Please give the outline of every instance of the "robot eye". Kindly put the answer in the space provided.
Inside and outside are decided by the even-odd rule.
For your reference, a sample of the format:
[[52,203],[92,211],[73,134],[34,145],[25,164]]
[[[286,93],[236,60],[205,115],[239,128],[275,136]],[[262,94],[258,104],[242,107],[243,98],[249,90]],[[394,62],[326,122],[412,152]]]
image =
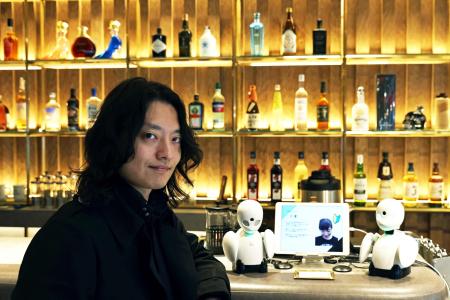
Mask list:
[[249,222],[246,220],[244,220],[243,223],[245,226],[249,226]]
[[383,211],[382,214],[385,215],[386,215],[386,211]]
[[250,221],[253,222],[254,220],[254,218],[251,218]]

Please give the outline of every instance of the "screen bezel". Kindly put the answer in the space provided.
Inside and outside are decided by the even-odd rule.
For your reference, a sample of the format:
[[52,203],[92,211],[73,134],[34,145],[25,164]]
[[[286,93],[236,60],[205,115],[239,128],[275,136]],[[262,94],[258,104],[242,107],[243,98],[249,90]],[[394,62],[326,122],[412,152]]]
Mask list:
[[[302,256],[344,256],[349,254],[350,250],[349,215],[349,207],[347,203],[308,203],[286,202],[276,202],[275,213],[275,254],[291,255]],[[330,208],[331,207],[338,207],[342,212],[343,216],[342,216],[343,236],[343,247],[342,252],[322,252],[308,253],[283,251],[279,248],[281,248],[281,215],[282,207],[287,205],[292,206],[314,207],[319,210],[324,207]]]

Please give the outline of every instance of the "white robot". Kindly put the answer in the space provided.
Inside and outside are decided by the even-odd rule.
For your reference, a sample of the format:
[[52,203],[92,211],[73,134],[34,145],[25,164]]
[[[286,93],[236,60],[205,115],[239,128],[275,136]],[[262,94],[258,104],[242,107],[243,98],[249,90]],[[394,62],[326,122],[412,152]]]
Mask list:
[[411,271],[410,267],[415,261],[418,254],[418,242],[413,238],[398,230],[403,222],[405,214],[404,207],[400,201],[392,199],[387,199],[379,202],[376,212],[376,221],[379,228],[384,231],[383,235],[368,233],[363,239],[360,250],[360,262],[364,262],[372,251],[372,261],[369,268],[369,275],[376,276],[387,277],[393,279],[399,279],[408,275]]
[[263,273],[267,272],[267,259],[273,258],[274,252],[274,233],[268,229],[263,233],[258,232],[263,219],[263,210],[259,202],[254,200],[245,200],[239,204],[237,211],[237,218],[241,228],[236,232],[230,231],[225,234],[222,244],[225,256],[232,262],[234,271],[239,274],[247,272],[258,272]]

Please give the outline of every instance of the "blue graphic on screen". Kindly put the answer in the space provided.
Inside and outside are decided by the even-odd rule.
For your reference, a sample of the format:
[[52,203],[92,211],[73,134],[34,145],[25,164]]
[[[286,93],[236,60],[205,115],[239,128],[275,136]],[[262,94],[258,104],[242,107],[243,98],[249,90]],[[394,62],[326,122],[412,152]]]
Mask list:
[[341,207],[309,206],[283,205],[281,213],[281,246],[280,250],[291,253],[312,254],[319,254],[329,252],[343,252],[343,232],[344,228]]

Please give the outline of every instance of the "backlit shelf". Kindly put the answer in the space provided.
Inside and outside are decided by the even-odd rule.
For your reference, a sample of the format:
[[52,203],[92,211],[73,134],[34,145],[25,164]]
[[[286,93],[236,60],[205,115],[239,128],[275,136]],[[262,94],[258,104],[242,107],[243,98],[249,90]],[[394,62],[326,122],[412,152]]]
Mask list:
[[203,131],[194,130],[195,136],[200,137],[232,137],[233,135],[232,131],[227,131],[209,130],[201,130]]
[[189,58],[181,57],[176,57],[174,58],[141,58],[131,59],[132,63],[142,68],[166,68],[189,67],[233,67],[233,61],[231,57],[206,58],[194,57]]
[[86,135],[86,131],[69,131],[51,132],[47,132],[33,131],[31,132],[30,133],[30,137],[83,137]]
[[[26,70],[26,62],[23,60],[18,60],[16,61],[0,61],[0,70],[6,70],[4,71],[11,70]],[[28,65],[28,69],[31,70],[38,70],[42,68],[40,66]]]
[[[30,66],[47,69],[127,69],[127,64],[126,59],[91,59],[93,58],[86,59],[81,59],[54,60],[38,60],[30,61]],[[130,68],[136,68],[136,66],[130,65]]]
[[[415,203],[415,207],[405,207],[405,212],[415,212],[436,213],[450,213],[450,208],[443,207],[429,207],[429,200],[419,200]],[[366,206],[362,207],[354,206],[354,199],[347,199],[344,201],[350,205],[350,211],[374,212],[375,212],[379,201],[377,200],[370,199],[366,202]],[[404,202],[403,200],[399,200],[397,201]]]
[[26,137],[26,132],[19,132],[15,130],[7,130],[9,131],[1,132],[0,133],[0,138],[4,138],[19,137]]
[[341,137],[344,135],[340,129],[324,130],[318,130],[298,131],[290,130],[282,131],[278,131],[260,130],[252,131],[241,129],[237,134],[238,136],[247,137],[325,137],[323,136],[332,137]]
[[450,63],[450,54],[346,54],[346,65],[382,65],[409,64],[441,64]]
[[318,66],[322,65],[326,66],[335,65],[342,65],[343,59],[341,55],[300,55],[296,56],[263,56],[259,57],[251,56],[246,56],[238,57],[237,60],[238,65],[245,66],[263,67],[276,66]]
[[450,137],[450,131],[438,130],[395,130],[393,131],[346,131],[346,135],[349,137]]

